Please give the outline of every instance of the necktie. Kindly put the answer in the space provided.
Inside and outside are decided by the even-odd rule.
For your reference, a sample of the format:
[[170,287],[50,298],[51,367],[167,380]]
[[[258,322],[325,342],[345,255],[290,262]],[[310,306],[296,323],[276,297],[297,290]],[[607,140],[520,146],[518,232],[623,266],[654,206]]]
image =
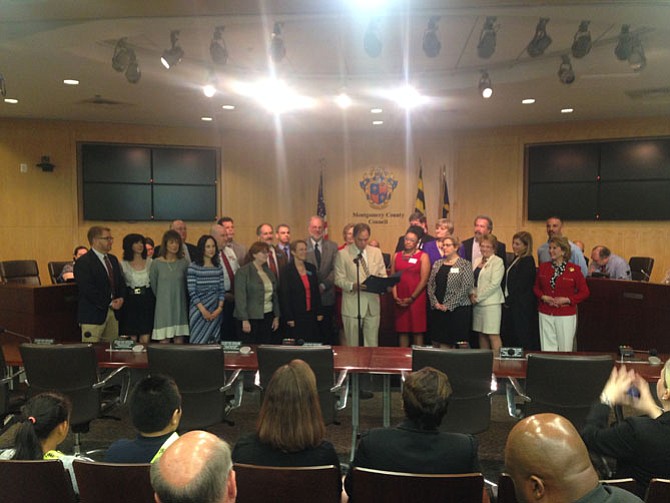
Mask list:
[[365,257],[361,254],[360,262],[365,276],[367,278],[370,274]]
[[112,296],[114,296],[116,289],[115,281],[113,272],[113,268],[110,260],[108,256],[104,254],[104,261],[107,272],[108,278],[112,291]]
[[319,243],[315,243],[314,248],[315,256],[317,263],[317,267],[320,268],[321,264],[321,253],[319,247]]
[[287,259],[290,259],[290,249],[288,245],[286,246],[284,246],[284,252],[286,255]]
[[278,279],[278,270],[276,261],[274,253],[271,250],[268,258],[269,266],[271,270],[275,275]]
[[228,259],[224,251],[221,251],[221,256],[222,262],[227,272],[230,282],[230,291],[234,291],[234,274],[232,270],[232,268]]

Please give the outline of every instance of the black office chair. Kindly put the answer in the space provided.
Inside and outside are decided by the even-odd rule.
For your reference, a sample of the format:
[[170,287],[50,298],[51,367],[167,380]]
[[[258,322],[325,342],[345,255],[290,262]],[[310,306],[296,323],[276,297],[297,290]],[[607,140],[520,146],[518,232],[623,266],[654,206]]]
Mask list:
[[237,503],[255,503],[278,502],[307,503],[336,503],[341,500],[340,481],[341,475],[339,467],[332,465],[325,466],[295,467],[277,467],[259,466],[244,464],[234,464],[237,486]]
[[[75,438],[74,451],[78,455],[81,451],[81,441],[80,434],[88,432],[92,420],[98,418],[113,407],[126,401],[129,382],[129,374],[126,367],[120,367],[101,380],[95,350],[91,344],[50,345],[26,343],[19,347],[31,396],[46,391],[57,391],[69,397],[72,403],[72,411],[70,419],[71,428]],[[112,385],[115,377],[120,374],[122,380],[120,389],[116,389],[109,395],[103,395],[103,389]]]
[[342,410],[346,407],[349,384],[347,378],[347,370],[341,371],[335,381],[334,360],[332,346],[284,346],[262,345],[257,348],[257,354],[259,379],[257,383],[262,390],[266,388],[276,369],[296,359],[304,360],[312,369],[316,377],[318,391],[323,418],[326,425],[336,423],[336,411]]
[[150,480],[150,464],[118,464],[86,461],[77,459],[73,463],[73,468],[79,491],[79,503],[149,503],[155,500],[153,496],[154,492]]
[[[507,386],[508,413],[514,417],[522,417],[540,413],[556,413],[569,419],[578,430],[583,426],[591,406],[598,398],[612,370],[613,360],[610,355],[582,356],[546,354],[528,354],[525,390],[515,378],[509,378],[510,382]],[[520,396],[524,403],[520,409],[516,407],[515,392]]]
[[63,463],[59,460],[0,460],[0,503],[26,503],[30,502],[51,503],[75,503],[76,500],[69,473],[65,470]]
[[629,265],[631,270],[631,276],[632,280],[643,281],[649,282],[654,264],[654,258],[650,257],[631,257],[629,261]]
[[[243,382],[239,378],[240,370],[234,371],[230,378],[226,380],[223,348],[219,345],[166,345],[154,344],[147,347],[148,364],[150,373],[158,373],[170,376],[175,380],[182,396],[182,414],[179,430],[184,431],[205,428],[225,421],[231,423],[225,419],[230,411],[240,406],[243,392]],[[230,401],[225,393],[231,390],[235,393]]]
[[41,285],[40,280],[38,266],[36,260],[14,260],[12,261],[4,261],[0,262],[0,275],[3,283],[14,283],[30,285]]
[[[16,397],[17,393],[12,391],[12,387],[18,384],[17,378],[24,373],[24,369],[15,370],[7,366],[1,346],[0,349],[0,426],[3,418],[8,414],[17,412],[24,397]],[[16,400],[19,398],[20,402]]]
[[493,354],[491,350],[481,349],[457,349],[451,350],[424,348],[415,348],[412,353],[412,367],[413,371],[430,366],[443,372],[448,376],[453,392],[449,399],[449,403],[446,415],[443,420],[439,430],[452,432],[476,434],[487,430],[490,424],[491,406],[491,387],[493,364]]
[[48,263],[48,269],[50,277],[52,284],[57,284],[57,279],[60,275],[64,267],[72,263],[72,261],[52,261]]
[[391,472],[358,467],[354,467],[352,474],[352,489],[351,499],[357,503],[369,503],[373,502],[396,503],[411,501],[419,501],[423,503],[444,503],[479,502],[483,501],[484,491],[484,476],[480,473],[458,474],[424,474]]

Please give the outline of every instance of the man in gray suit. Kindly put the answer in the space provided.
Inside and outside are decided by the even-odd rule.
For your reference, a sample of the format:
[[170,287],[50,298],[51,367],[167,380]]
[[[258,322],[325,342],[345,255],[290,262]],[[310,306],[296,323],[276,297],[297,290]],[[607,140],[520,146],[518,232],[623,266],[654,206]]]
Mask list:
[[234,220],[228,216],[224,216],[217,220],[217,224],[222,226],[225,231],[225,246],[227,255],[230,257],[230,250],[234,253],[235,258],[237,262],[237,268],[244,264],[245,256],[247,252],[246,247],[234,241],[235,231]]
[[320,338],[325,344],[338,344],[337,337],[334,333],[333,320],[333,313],[335,301],[334,278],[334,262],[339,248],[334,242],[324,239],[325,224],[323,218],[316,216],[311,216],[308,227],[309,237],[305,240],[307,244],[307,254],[306,261],[316,266],[323,314],[323,320],[319,322]]

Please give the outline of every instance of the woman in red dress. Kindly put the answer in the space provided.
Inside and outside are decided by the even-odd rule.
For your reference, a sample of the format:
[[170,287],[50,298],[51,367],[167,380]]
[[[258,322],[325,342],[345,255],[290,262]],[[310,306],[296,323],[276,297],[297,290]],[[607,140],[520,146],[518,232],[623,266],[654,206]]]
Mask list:
[[404,251],[397,252],[392,263],[391,274],[402,271],[399,283],[393,287],[393,296],[395,303],[395,327],[399,337],[399,347],[409,347],[411,334],[413,338],[413,343],[417,345],[423,345],[426,328],[426,286],[430,272],[430,262],[427,254],[418,249],[419,238],[422,234],[422,229],[412,225],[407,231],[404,238]]

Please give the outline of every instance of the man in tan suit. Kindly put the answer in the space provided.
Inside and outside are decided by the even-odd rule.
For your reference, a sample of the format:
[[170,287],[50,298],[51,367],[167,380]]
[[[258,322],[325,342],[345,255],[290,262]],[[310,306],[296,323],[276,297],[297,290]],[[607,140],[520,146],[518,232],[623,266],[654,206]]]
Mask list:
[[335,284],[342,289],[342,315],[346,344],[350,346],[358,346],[358,309],[357,261],[359,265],[359,277],[361,285],[360,298],[360,308],[365,346],[377,346],[380,321],[380,300],[378,294],[366,292],[363,283],[370,275],[386,277],[386,269],[381,251],[368,245],[370,234],[370,227],[364,223],[354,225],[354,242],[338,252],[335,262]]

